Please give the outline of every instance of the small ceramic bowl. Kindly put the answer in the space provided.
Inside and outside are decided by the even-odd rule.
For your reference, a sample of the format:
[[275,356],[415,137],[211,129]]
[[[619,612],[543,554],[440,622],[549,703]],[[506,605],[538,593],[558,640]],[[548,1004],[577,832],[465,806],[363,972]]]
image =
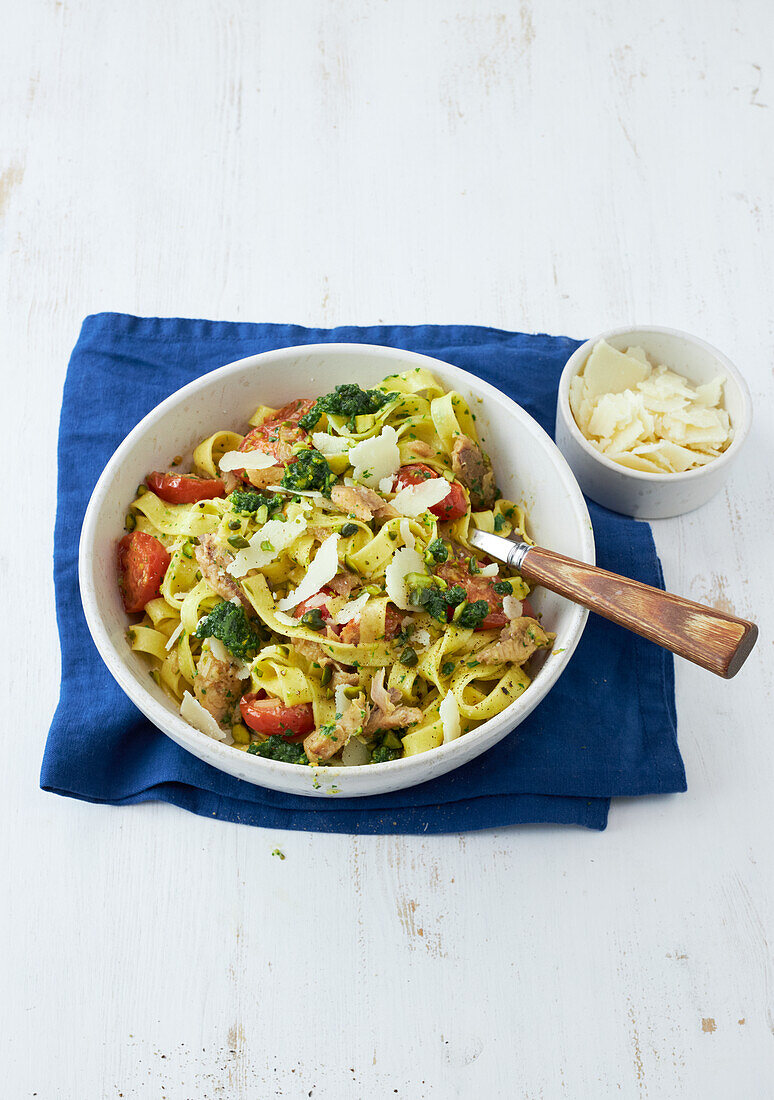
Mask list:
[[527,506],[532,534],[538,543],[592,564],[595,560],[592,528],[583,496],[564,459],[543,429],[521,407],[491,385],[447,363],[415,353],[385,347],[354,344],[323,344],[288,348],[259,354],[210,372],[173,394],[145,417],[118,447],[95,487],[82,527],[79,568],[81,597],[89,629],[106,666],[132,701],[156,726],[193,755],[238,778],[273,789],[313,797],[370,795],[404,788],[433,779],[478,756],[518,726],[550,690],[567,665],[584,629],[588,611],[546,590],[537,589],[533,602],[548,628],[557,633],[556,644],[524,693],[496,716],[468,734],[428,752],[376,765],[341,767],[301,767],[248,754],[210,738],[183,721],[173,703],[151,679],[143,656],[129,649],[124,635],[130,622],[122,607],[116,579],[116,545],[123,533],[126,505],[149,470],[165,468],[174,454],[186,454],[195,443],[220,428],[243,424],[259,402],[279,407],[294,397],[323,393],[339,383],[357,381],[364,387],[373,386],[390,373],[421,367],[432,371],[446,388],[459,390],[474,407],[484,446],[491,454],[503,493]]
[[[751,398],[746,382],[727,357],[703,340],[682,331],[661,327],[614,328],[587,341],[570,357],[561,375],[557,404],[556,441],[586,496],[609,509],[640,519],[653,519],[673,517],[698,508],[716,494],[724,483],[749,433],[752,416]],[[616,463],[596,450],[584,436],[574,418],[569,402],[570,382],[585,364],[595,344],[602,339],[621,352],[632,346],[641,347],[653,363],[666,365],[696,385],[707,383],[719,375],[724,376],[723,401],[734,431],[733,441],[721,456],[706,465],[684,473],[660,474],[633,470]]]

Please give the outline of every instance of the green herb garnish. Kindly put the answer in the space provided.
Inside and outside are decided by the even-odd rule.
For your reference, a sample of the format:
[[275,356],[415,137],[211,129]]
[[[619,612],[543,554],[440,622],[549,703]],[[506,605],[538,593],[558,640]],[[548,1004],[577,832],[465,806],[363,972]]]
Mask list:
[[427,547],[427,554],[436,562],[440,564],[446,562],[449,556],[449,550],[444,540],[439,537],[430,542]]
[[246,514],[256,513],[261,506],[266,506],[268,514],[281,510],[284,504],[284,499],[281,494],[276,493],[268,497],[256,491],[243,491],[237,490],[232,493],[228,499],[231,506],[234,511]]
[[308,759],[302,745],[289,742],[279,735],[274,734],[265,741],[251,743],[247,750],[248,754],[259,755],[265,758],[292,764],[305,765],[309,763]]
[[215,606],[211,612],[198,624],[193,636],[202,640],[212,636],[221,641],[234,656],[245,659],[255,656],[263,643],[263,637],[247,620],[244,609],[228,601],[223,601]]
[[467,605],[462,611],[458,620],[460,625],[467,628],[476,629],[486,618],[490,612],[489,603],[485,600],[477,600]]
[[350,430],[354,430],[356,416],[376,413],[389,401],[398,396],[398,393],[389,393],[379,390],[362,390],[360,386],[354,383],[338,385],[333,391],[318,398],[311,410],[299,420],[299,426],[307,432],[312,431],[324,412],[347,417]]
[[300,452],[296,461],[286,467],[281,483],[284,488],[294,490],[316,490],[329,497],[331,488],[337,478],[324,458],[318,451],[306,449]]

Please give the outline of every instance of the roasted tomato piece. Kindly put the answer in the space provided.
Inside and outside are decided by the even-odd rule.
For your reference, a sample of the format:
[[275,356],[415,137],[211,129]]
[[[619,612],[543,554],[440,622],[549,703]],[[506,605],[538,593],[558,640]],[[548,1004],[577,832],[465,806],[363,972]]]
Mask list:
[[[271,422],[279,424],[291,421],[297,423],[316,403],[314,399],[295,399],[278,410],[271,419]],[[269,422],[264,422],[264,427]]]
[[193,503],[203,500],[226,496],[224,482],[219,479],[206,479],[190,474],[163,473],[156,471],[148,475],[146,479],[147,484],[151,491],[167,502],[176,504],[187,503]]
[[162,543],[150,534],[138,531],[134,531],[124,536],[118,544],[118,557],[119,585],[125,610],[129,613],[138,613],[144,610],[147,603],[159,595],[159,588],[170,562],[170,556]]
[[299,741],[314,728],[314,716],[312,704],[307,703],[287,706],[279,698],[268,696],[263,693],[252,693],[243,696],[239,704],[244,723],[250,728],[266,736],[279,735],[290,741]]
[[279,464],[286,465],[293,459],[293,447],[307,439],[307,433],[298,426],[298,420],[316,404],[312,399],[298,399],[282,407],[273,417],[249,432],[243,440],[238,449],[242,451],[260,450],[273,456]]
[[388,641],[392,639],[400,632],[403,615],[392,603],[387,604],[385,619],[385,637]]
[[490,612],[476,630],[487,630],[502,627],[509,621],[503,609],[503,597],[495,591],[492,579],[471,573],[463,560],[441,564],[434,572],[451,586],[460,585],[465,589],[467,602],[472,603],[479,600],[484,600],[489,604]]
[[320,615],[323,623],[331,628],[336,634],[340,633],[341,627],[334,623],[327,604],[327,599],[336,595],[329,586],[324,586],[318,593],[297,605],[293,613],[296,619],[301,619],[307,613],[316,609],[320,611]]
[[[455,480],[450,485],[450,492],[443,500],[428,510],[443,522],[450,522],[463,516],[467,510],[467,500],[464,489],[460,482]],[[425,463],[416,463],[401,467],[397,476],[396,491],[405,487],[419,484],[425,480],[438,478],[440,475]]]

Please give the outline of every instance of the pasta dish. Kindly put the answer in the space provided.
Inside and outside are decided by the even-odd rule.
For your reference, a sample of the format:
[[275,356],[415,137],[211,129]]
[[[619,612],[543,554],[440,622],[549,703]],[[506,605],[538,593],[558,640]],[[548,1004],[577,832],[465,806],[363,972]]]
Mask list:
[[387,377],[374,390],[347,383],[315,399],[299,397],[280,409],[258,406],[244,434],[227,427],[199,443],[188,461],[176,455],[168,470],[150,472],[130,505],[118,551],[119,584],[125,610],[135,618],[127,633],[130,648],[148,657],[152,679],[176,702],[184,719],[202,732],[239,750],[295,765],[375,765],[432,749],[467,733],[509,706],[531,683],[525,666],[534,652],[553,643],[530,608],[527,583],[472,548],[468,536],[473,528],[526,539],[524,508],[500,496],[491,462],[481,447],[474,414],[459,392],[446,392],[430,372],[421,367]]

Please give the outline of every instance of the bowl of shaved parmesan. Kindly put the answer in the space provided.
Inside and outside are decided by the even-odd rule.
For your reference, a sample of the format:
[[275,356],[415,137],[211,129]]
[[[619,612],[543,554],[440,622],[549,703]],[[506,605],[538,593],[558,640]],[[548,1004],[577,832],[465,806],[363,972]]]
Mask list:
[[721,489],[749,433],[753,409],[746,381],[726,356],[698,337],[662,326],[613,329],[585,342],[569,359],[561,376],[557,404],[556,441],[586,496],[610,509],[642,520],[674,517],[702,506]]
[[80,588],[87,621],[98,650],[118,683],[148,719],[183,748],[220,770],[254,784],[311,797],[364,796],[428,781],[474,758],[514,730],[555,685],[580,639],[588,612],[547,591],[531,588],[518,573],[479,552],[470,537],[476,529],[533,541],[593,564],[594,540],[586,505],[575,479],[554,443],[526,412],[494,387],[445,362],[397,349],[353,344],[324,344],[282,349],[223,366],[177,391],[144,418],[119,447],[97,483],[84,520],[80,553]]

